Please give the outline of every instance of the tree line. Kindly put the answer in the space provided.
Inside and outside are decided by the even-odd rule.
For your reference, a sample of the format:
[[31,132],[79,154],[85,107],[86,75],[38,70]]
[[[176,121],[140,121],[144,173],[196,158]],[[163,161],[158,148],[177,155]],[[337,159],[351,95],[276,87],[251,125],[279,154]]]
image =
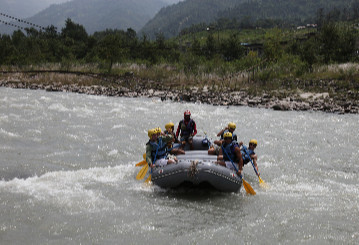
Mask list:
[[284,31],[280,29],[273,29],[267,33],[263,42],[263,55],[247,50],[241,43],[240,37],[235,33],[226,38],[216,38],[213,33],[208,33],[204,43],[195,38],[190,43],[184,44],[173,39],[166,39],[162,34],[157,34],[155,40],[150,40],[144,35],[139,37],[133,29],[121,30],[107,30],[88,35],[84,27],[67,18],[64,28],[59,32],[52,26],[40,31],[33,28],[27,28],[25,33],[19,30],[10,35],[0,35],[0,65],[39,65],[47,63],[95,63],[104,64],[109,73],[114,63],[138,63],[150,65],[159,64],[173,64],[187,72],[197,72],[199,66],[207,66],[206,71],[212,71],[221,67],[226,70],[229,66],[233,70],[245,69],[263,60],[270,62],[276,62],[284,57],[292,57],[294,61],[301,64],[302,69],[310,70],[314,64],[326,64],[340,62],[357,61],[358,57],[356,43],[358,35],[357,31],[353,24],[341,22],[323,22],[321,27],[313,36],[298,40],[294,38],[283,42]]

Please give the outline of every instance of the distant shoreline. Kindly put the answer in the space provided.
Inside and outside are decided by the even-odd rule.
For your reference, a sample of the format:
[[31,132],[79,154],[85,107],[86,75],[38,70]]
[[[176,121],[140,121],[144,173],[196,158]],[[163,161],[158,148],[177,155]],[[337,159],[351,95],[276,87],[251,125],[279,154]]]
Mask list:
[[212,91],[206,86],[200,90],[194,87],[190,90],[186,90],[174,89],[168,90],[139,86],[140,85],[130,87],[118,85],[91,85],[63,84],[59,82],[29,82],[16,79],[9,79],[5,80],[0,80],[0,87],[7,87],[15,89],[21,89],[44,90],[50,92],[68,92],[91,95],[98,95],[116,97],[128,97],[133,98],[137,97],[154,98],[159,98],[163,101],[168,100],[175,102],[186,102],[210,104],[217,106],[245,106],[270,109],[284,111],[319,111],[342,114],[359,114],[359,104],[355,101],[346,101],[339,103],[330,98],[328,93],[303,93],[298,96],[290,96],[283,98],[279,98],[265,93],[260,96],[253,96],[248,94],[246,90],[236,91],[223,91],[225,92]]

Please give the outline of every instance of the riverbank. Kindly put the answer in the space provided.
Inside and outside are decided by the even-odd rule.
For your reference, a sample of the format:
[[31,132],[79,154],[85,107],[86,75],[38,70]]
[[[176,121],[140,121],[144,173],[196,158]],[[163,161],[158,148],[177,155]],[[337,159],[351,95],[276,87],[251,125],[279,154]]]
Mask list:
[[[94,74],[63,74],[55,73],[50,76],[45,77],[33,71],[31,74],[13,73],[0,76],[0,86],[18,89],[38,89],[45,90],[49,92],[69,92],[92,95],[114,96],[127,97],[137,97],[160,98],[162,101],[169,100],[176,102],[182,102],[203,103],[221,106],[245,106],[262,108],[285,111],[321,111],[341,114],[348,113],[359,114],[359,103],[358,99],[350,99],[343,97],[330,95],[328,92],[307,92],[298,90],[294,92],[286,90],[274,90],[253,95],[248,89],[243,89],[236,91],[213,85],[202,85],[202,87],[190,86],[164,86],[160,83],[145,79],[135,78],[132,73],[119,77],[95,77]],[[351,97],[358,98],[357,94]],[[354,92],[348,91],[349,94]]]

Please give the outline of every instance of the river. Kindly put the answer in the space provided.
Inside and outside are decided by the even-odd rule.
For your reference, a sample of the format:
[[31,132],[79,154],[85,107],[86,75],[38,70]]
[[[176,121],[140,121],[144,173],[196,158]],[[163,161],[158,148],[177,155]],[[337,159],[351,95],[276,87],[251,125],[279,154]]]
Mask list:
[[[357,244],[359,237],[359,165],[358,115],[341,115],[318,112],[285,112],[245,107],[223,107],[200,104],[162,102],[158,99],[93,96],[70,93],[51,93],[43,91],[0,88],[0,244]],[[205,190],[166,190],[153,186],[149,187],[134,178],[140,169],[134,166],[140,161],[145,150],[148,129],[159,126],[163,129],[166,123],[172,121],[177,126],[187,108],[197,124],[198,133],[215,139],[218,131],[230,121],[237,123],[236,133],[246,145],[251,138],[258,139],[258,146],[256,150],[261,177],[271,187],[267,189],[261,188],[252,167],[244,166],[244,178],[257,192],[256,196],[247,195],[243,189],[238,193],[223,193]]]

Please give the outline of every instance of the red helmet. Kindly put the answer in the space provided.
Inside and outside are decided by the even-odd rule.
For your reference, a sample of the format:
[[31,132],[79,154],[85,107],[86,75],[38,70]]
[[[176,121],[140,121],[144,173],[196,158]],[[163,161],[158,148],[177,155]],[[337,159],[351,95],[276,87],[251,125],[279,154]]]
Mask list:
[[187,109],[184,113],[184,116],[190,116],[191,114],[192,113],[188,110]]

